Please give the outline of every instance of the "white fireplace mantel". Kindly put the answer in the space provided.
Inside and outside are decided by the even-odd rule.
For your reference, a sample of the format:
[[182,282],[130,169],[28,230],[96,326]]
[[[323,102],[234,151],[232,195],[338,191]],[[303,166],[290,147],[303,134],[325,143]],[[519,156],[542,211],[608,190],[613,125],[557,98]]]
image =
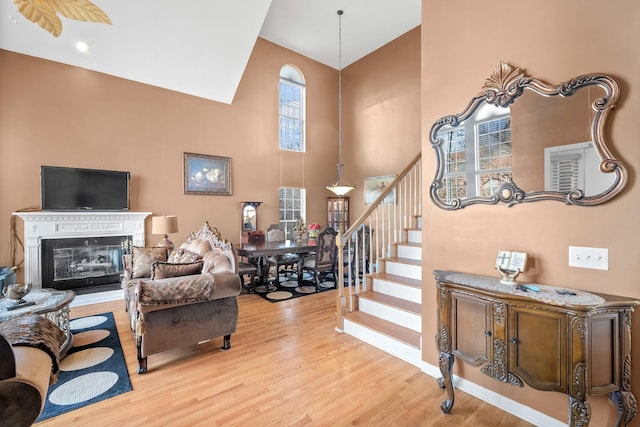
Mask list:
[[24,263],[24,275],[25,283],[32,283],[33,288],[42,288],[41,240],[49,239],[118,236],[132,236],[134,246],[145,246],[145,218],[152,214],[148,212],[98,212],[94,211],[83,212],[34,211],[36,212],[15,212],[11,214],[21,218],[24,222],[24,242],[25,246]]

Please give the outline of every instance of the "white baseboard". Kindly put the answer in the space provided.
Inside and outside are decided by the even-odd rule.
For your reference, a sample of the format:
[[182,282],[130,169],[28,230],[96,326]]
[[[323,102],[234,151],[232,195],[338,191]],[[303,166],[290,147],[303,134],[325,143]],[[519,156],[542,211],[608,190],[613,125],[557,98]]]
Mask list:
[[[455,388],[459,389],[500,409],[526,421],[540,427],[566,427],[568,422],[563,422],[506,397],[458,376],[454,375],[454,380]],[[435,378],[440,378],[442,375],[439,368],[433,365],[423,362],[421,368],[423,372]]]
[[124,299],[124,294],[122,289],[117,289],[117,290],[102,292],[87,294],[80,295],[76,295],[76,296],[70,305],[70,307],[74,307],[93,304],[117,300]]

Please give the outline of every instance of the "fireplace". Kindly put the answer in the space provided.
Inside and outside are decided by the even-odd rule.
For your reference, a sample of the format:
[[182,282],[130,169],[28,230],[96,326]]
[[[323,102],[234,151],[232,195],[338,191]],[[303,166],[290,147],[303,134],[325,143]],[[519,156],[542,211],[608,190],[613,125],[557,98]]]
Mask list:
[[[51,287],[61,289],[81,289],[106,283],[118,283],[122,272],[121,257],[115,252],[121,249],[121,241],[130,240],[133,246],[145,246],[145,218],[151,214],[147,212],[67,212],[39,211],[37,212],[17,212],[12,214],[23,219],[25,252],[24,259],[24,283],[32,283],[33,288]],[[47,254],[51,255],[51,265],[47,265]]]
[[93,286],[120,283],[123,272],[122,257],[124,246],[129,247],[131,240],[131,236],[110,236],[108,237],[74,238],[64,239],[43,239],[41,247],[42,277],[42,287],[62,290],[83,288]]

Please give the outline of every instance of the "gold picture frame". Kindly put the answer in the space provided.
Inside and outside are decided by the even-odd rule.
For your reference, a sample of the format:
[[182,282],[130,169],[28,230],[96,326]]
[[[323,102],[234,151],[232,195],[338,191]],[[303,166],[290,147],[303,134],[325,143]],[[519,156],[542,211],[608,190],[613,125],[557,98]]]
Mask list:
[[[364,201],[365,205],[370,205],[385,191],[387,186],[396,178],[396,175],[383,175],[385,176],[368,177],[364,179]],[[394,189],[382,202],[383,205],[392,205],[396,203],[396,190]]]
[[220,195],[232,196],[231,175],[231,159],[228,157],[224,157],[209,155],[183,152],[183,194]]

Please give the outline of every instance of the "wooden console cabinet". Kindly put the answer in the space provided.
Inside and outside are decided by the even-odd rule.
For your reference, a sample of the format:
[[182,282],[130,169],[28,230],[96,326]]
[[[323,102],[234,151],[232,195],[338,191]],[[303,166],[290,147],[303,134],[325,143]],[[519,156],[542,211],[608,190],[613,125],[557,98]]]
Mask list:
[[454,390],[452,380],[452,368],[456,357],[469,364],[480,367],[481,372],[499,381],[522,387],[526,384],[537,390],[562,392],[569,395],[569,427],[589,426],[591,408],[587,400],[588,395],[608,395],[619,411],[615,426],[626,426],[637,413],[637,402],[631,391],[631,320],[633,309],[640,301],[628,298],[543,285],[538,285],[539,292],[519,290],[516,286],[500,284],[498,278],[435,270],[438,293],[438,332],[435,339],[439,352],[439,364],[442,375],[438,384],[447,391],[447,399],[440,404],[443,413],[450,413],[454,403]]

